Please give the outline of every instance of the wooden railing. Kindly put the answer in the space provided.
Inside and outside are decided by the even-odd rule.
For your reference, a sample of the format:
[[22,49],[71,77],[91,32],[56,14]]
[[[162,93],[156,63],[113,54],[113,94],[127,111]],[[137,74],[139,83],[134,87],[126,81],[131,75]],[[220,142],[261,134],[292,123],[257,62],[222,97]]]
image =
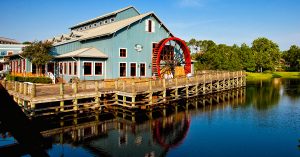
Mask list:
[[220,80],[235,78],[245,76],[245,72],[241,71],[234,72],[220,71],[214,71],[216,72],[204,73],[200,73],[191,77],[178,77],[171,79],[155,79],[151,78],[135,79],[114,79],[106,80],[88,81],[76,83],[54,84],[46,85],[42,84],[26,83],[6,81],[2,81],[3,86],[8,90],[16,92],[25,96],[36,97],[38,96],[71,95],[88,92],[117,92],[115,91],[133,93],[140,92],[161,90],[163,88],[174,88],[180,86],[185,86],[191,84],[198,84]]

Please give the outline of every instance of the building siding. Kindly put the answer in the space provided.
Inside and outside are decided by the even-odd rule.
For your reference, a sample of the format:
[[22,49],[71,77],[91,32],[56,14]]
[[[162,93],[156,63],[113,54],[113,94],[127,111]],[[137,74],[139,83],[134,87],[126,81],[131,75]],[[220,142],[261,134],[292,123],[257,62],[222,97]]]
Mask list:
[[124,20],[125,19],[136,16],[141,15],[135,10],[137,9],[131,8],[128,9],[121,12],[116,15],[116,21]]

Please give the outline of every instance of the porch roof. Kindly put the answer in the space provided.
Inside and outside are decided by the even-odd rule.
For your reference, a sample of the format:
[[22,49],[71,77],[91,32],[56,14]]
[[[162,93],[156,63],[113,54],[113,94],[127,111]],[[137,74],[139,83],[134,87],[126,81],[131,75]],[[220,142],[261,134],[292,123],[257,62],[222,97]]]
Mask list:
[[95,58],[108,58],[108,56],[102,52],[97,49],[93,47],[89,47],[91,48],[82,48],[68,53],[57,56],[54,58],[61,58],[78,57]]

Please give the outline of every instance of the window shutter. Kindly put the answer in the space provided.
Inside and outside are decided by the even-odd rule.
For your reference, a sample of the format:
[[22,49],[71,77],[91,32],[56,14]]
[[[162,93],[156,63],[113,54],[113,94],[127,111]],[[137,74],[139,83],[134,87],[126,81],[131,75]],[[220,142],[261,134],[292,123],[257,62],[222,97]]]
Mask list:
[[149,20],[145,20],[145,31],[147,31],[148,33],[149,29],[148,31]]
[[152,20],[152,27],[151,25],[152,29],[152,32],[155,32],[155,22],[156,21]]

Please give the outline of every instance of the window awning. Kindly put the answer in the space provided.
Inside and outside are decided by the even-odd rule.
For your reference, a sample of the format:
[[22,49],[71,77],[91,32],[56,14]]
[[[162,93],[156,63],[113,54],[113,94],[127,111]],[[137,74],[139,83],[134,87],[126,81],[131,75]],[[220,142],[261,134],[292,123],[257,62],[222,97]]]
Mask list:
[[94,58],[108,58],[108,56],[102,52],[97,49],[93,47],[89,48],[83,48],[67,53],[54,57],[57,58],[64,58],[77,57]]

